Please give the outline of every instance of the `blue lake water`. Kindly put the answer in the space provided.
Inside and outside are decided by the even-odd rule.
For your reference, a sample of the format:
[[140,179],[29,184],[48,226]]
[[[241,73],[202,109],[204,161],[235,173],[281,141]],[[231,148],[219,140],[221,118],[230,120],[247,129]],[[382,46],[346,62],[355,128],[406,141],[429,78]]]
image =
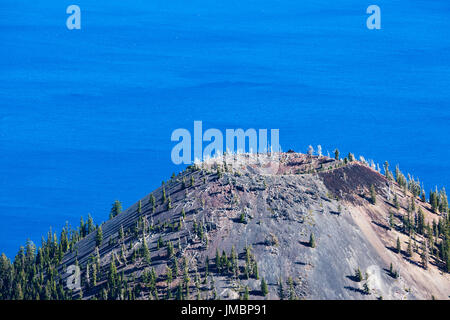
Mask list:
[[[209,1],[143,1],[49,1],[0,0],[0,251],[12,257],[28,237],[40,245],[40,238],[51,226],[58,231],[67,220],[74,227],[90,212],[97,223],[107,218],[111,203],[117,198],[127,207],[158,186],[174,172],[183,169],[171,163],[170,154],[174,143],[170,141],[171,132],[178,127],[193,130],[193,120],[202,120],[204,128],[279,128],[281,148],[306,151],[307,146],[321,144],[325,153],[338,147],[344,155],[350,151],[381,163],[388,160],[394,167],[398,162],[403,170],[421,178],[427,188],[448,186],[450,180],[450,3],[446,0],[407,0],[366,2],[357,0]],[[82,9],[82,29],[70,31],[66,28],[66,7],[74,2]],[[366,29],[366,7],[371,4],[380,5],[382,15],[382,30]]]

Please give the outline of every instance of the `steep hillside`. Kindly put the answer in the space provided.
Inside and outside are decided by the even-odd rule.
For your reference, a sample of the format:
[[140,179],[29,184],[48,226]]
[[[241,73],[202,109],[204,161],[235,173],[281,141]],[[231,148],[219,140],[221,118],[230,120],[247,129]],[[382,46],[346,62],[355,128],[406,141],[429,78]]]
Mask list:
[[[21,249],[12,264],[3,254],[0,260],[0,299],[292,299],[448,299],[450,294],[450,276],[448,203],[445,191],[431,193],[428,202],[418,181],[404,176],[397,168],[395,176],[388,170],[383,176],[364,161],[355,161],[351,154],[343,160],[288,152],[274,155],[236,155],[207,160],[186,169],[123,212],[116,205],[109,220],[96,228],[91,220],[76,230],[63,229],[60,238],[50,232],[37,254],[32,243]],[[81,286],[77,286],[77,276],[68,271],[79,265]],[[74,289],[67,290],[67,279]]]
[[[440,215],[432,211],[430,205],[414,196],[410,191],[361,162],[336,160],[330,158],[304,155],[290,152],[258,164],[245,155],[227,159],[210,160],[189,168],[167,182],[134,205],[102,225],[103,241],[98,247],[97,232],[93,232],[77,243],[73,251],[65,255],[61,265],[66,266],[77,263],[82,267],[83,298],[109,298],[158,299],[167,298],[214,299],[261,298],[338,299],[447,299],[450,294],[450,276],[445,271],[445,262],[438,258],[436,247],[440,238],[435,236],[422,260],[422,247],[426,240],[417,230],[417,211],[423,212],[424,224],[437,225]],[[268,292],[264,297],[261,282],[264,278]],[[409,210],[412,224],[404,225]],[[397,253],[397,237],[400,242],[401,252]],[[96,274],[95,286],[93,279],[93,268]],[[408,245],[411,240],[411,248],[408,257]]]

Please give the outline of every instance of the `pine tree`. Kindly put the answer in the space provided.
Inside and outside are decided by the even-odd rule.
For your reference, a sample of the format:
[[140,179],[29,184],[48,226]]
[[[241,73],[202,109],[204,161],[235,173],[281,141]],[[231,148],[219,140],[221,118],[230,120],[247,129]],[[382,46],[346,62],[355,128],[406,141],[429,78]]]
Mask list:
[[96,264],[93,264],[92,267],[92,278],[91,283],[92,281],[92,286],[95,287],[97,283],[97,268]]
[[243,299],[244,300],[249,300],[249,289],[247,285],[245,288]]
[[424,239],[422,246],[422,252],[421,257],[422,261],[422,265],[424,269],[428,269],[429,256],[428,251],[427,245],[425,240]]
[[284,291],[283,282],[281,276],[280,277],[278,283],[278,295],[280,300],[284,300]]
[[370,200],[371,198],[370,202],[374,205],[376,204],[376,193],[374,185],[371,185],[370,190]]
[[231,251],[231,261],[232,271],[235,277],[239,276],[238,275],[239,270],[238,265],[238,259],[237,254],[235,248],[235,247],[233,244]]
[[183,300],[183,293],[182,284],[180,281],[177,288],[176,300]]
[[361,282],[363,279],[362,273],[359,267],[355,270],[355,276],[354,276],[356,281],[359,282]]
[[390,267],[389,274],[395,279],[397,279],[399,277],[399,273],[398,271],[393,269],[393,266],[391,262]]
[[117,287],[118,283],[117,270],[114,255],[112,255],[108,276],[108,280],[109,296],[110,299],[114,299],[117,295]]
[[353,154],[351,152],[350,154],[349,152],[348,157],[349,162],[351,162],[355,161],[355,158]]
[[397,239],[397,245],[396,249],[397,253],[401,253],[401,243],[399,237]]
[[222,252],[222,256],[220,258],[221,262],[220,263],[222,267],[222,271],[224,274],[227,270],[228,271],[229,264],[227,255],[226,254],[224,249]]
[[93,219],[91,215],[89,214],[88,214],[87,231],[88,235],[89,234],[95,230]]
[[265,296],[268,294],[268,288],[267,283],[266,283],[264,278],[262,278],[261,283],[261,291],[264,297]]
[[390,212],[389,219],[389,223],[390,229],[394,228],[395,227],[394,216],[393,212],[391,210]]
[[151,257],[150,253],[145,236],[143,237],[142,252],[141,254],[145,261],[150,265],[151,263]]
[[412,246],[412,240],[410,236],[407,249],[407,253],[408,257],[412,257],[413,253]]
[[252,272],[255,278],[256,279],[258,280],[259,279],[259,275],[258,268],[256,261],[255,261],[253,265],[253,270]]
[[110,217],[114,217],[121,213],[122,211],[122,205],[120,201],[116,199],[112,206],[110,213]]
[[429,200],[433,211],[437,213],[439,208],[438,198],[437,193],[437,189],[436,192],[430,191],[430,193]]
[[419,207],[417,219],[417,232],[422,235],[425,234],[425,216],[423,211],[421,207]]
[[394,195],[394,201],[393,199],[394,205],[398,211],[400,209],[400,205],[398,199],[397,194]]
[[97,229],[96,240],[96,245],[97,247],[101,246],[101,245],[103,241],[103,234],[101,226],[100,225]]
[[336,148],[334,152],[335,156],[335,160],[339,160],[339,156],[340,154],[338,149]]
[[175,278],[177,277],[179,272],[178,260],[175,256],[174,258],[173,265],[173,274],[175,277]]
[[216,248],[216,256],[215,258],[216,262],[216,266],[217,272],[219,272],[220,273],[222,268],[221,267],[221,258],[219,252],[218,248],[217,250]]
[[439,195],[439,212],[446,214],[448,213],[448,200],[447,195],[444,187],[440,192]]
[[173,245],[171,241],[169,241],[167,247],[167,253],[168,257],[172,257],[174,253],[174,249]]
[[86,233],[84,221],[82,216],[80,219],[80,225],[79,229],[80,237],[83,238],[85,237]]
[[149,199],[149,201],[152,207],[155,206],[156,202],[155,198],[153,194],[154,193],[151,193]]
[[416,208],[414,198],[413,196],[411,199],[410,208],[411,208],[411,212],[415,212]]
[[385,177],[388,179],[390,179],[389,165],[388,161],[385,161],[384,165],[385,173]]
[[315,238],[313,232],[312,234],[311,232],[309,241],[309,245],[311,248],[315,248],[316,244],[315,242]]
[[118,237],[119,235],[119,239],[122,243],[124,240],[124,232],[123,225],[121,225],[121,228],[120,226]]
[[289,290],[289,300],[296,300],[296,296],[294,288],[294,285],[292,277],[290,277],[288,278]]

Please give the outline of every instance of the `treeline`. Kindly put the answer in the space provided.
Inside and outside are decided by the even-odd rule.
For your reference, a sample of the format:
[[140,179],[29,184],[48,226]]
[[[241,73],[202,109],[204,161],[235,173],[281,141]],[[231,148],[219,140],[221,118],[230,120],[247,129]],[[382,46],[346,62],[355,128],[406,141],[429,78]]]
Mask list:
[[46,238],[42,237],[41,245],[38,249],[32,241],[28,240],[25,246],[20,248],[17,254],[12,262],[5,254],[2,254],[0,260],[0,300],[51,300],[55,299],[60,300],[72,299],[72,293],[66,286],[61,277],[61,262],[65,254],[74,250],[76,243],[98,228],[94,223],[90,214],[86,223],[81,217],[80,226],[76,229],[71,228],[68,224],[63,228],[58,239],[57,234],[50,229]]
[[[423,236],[425,240],[422,246],[420,254],[422,258],[422,263],[424,268],[428,268],[428,263],[429,255],[433,255],[438,263],[441,261],[442,267],[446,272],[450,272],[450,220],[448,198],[444,187],[439,192],[437,187],[429,192],[429,196],[427,201],[425,191],[419,181],[410,176],[406,177],[404,176],[397,165],[395,172],[395,180],[402,188],[404,192],[409,191],[413,196],[410,200],[406,208],[407,212],[402,218],[402,231],[407,234],[410,238],[406,252],[408,256],[411,256],[413,251],[412,244],[416,234]],[[439,220],[432,219],[431,225],[425,218],[425,214],[420,206],[416,206],[415,202],[418,197],[424,203],[428,202],[433,212],[440,215]],[[400,202],[395,194],[393,201],[395,207],[400,210]],[[388,165],[385,165],[386,176],[392,178],[388,170]],[[397,251],[400,252],[401,248],[397,244]],[[391,228],[393,225],[393,219],[391,216]]]

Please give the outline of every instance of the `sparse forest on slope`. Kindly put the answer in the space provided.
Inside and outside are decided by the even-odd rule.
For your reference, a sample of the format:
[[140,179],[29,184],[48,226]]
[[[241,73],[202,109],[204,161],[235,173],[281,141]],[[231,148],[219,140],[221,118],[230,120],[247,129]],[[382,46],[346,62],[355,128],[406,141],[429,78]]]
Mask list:
[[[20,249],[12,263],[4,254],[0,260],[0,299],[433,299],[447,299],[450,294],[450,222],[447,196],[444,189],[431,191],[427,199],[419,181],[403,175],[398,167],[392,173],[386,161],[383,174],[361,158],[358,162],[351,153],[342,160],[337,149],[334,157],[290,152],[280,154],[275,164],[269,163],[261,169],[249,160],[253,155],[235,155],[232,162],[223,157],[190,166],[123,212],[119,200],[113,204],[109,220],[97,226],[89,216],[76,230],[66,226],[58,237],[51,230],[38,249],[30,242]],[[77,265],[81,271],[81,290],[67,289],[68,266]]]

